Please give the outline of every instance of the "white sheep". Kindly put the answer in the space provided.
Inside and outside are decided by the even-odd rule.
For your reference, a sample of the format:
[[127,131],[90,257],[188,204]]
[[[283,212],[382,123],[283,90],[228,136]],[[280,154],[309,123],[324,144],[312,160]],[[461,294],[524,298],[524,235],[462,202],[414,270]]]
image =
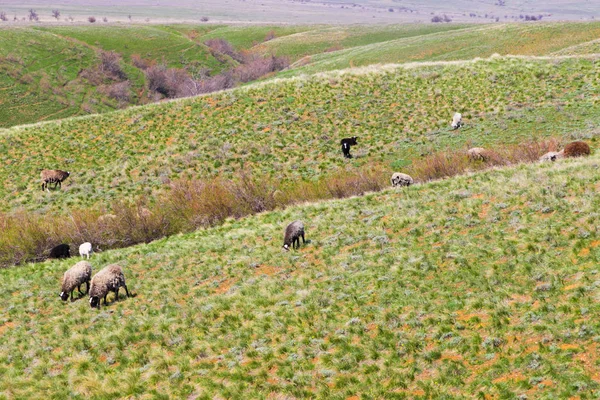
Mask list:
[[549,152],[541,156],[539,159],[540,162],[551,162],[564,158],[564,150],[563,150],[559,152]]
[[457,129],[462,126],[463,126],[461,113],[458,113],[458,112],[454,114],[453,119],[451,124],[452,128],[456,130]]
[[397,172],[392,175],[391,179],[391,183],[393,187],[401,186],[409,186],[413,184],[414,182],[413,178],[406,174]]
[[87,259],[89,259],[91,254],[93,253],[92,244],[89,242],[85,242],[79,246],[79,253],[83,259],[84,256],[87,256]]
[[472,148],[467,151],[467,155],[469,159],[476,161],[476,160],[485,161],[487,157],[486,151],[484,148],[478,147],[474,147],[476,148]]

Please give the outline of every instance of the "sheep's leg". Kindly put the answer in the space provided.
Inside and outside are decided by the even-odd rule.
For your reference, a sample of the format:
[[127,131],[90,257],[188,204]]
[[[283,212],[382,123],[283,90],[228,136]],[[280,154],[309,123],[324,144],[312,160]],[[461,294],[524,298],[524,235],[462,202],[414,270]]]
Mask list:
[[124,289],[125,287],[127,297],[131,297],[127,287],[126,285],[123,285]]
[[303,244],[307,243],[305,241],[305,237],[303,232],[301,235],[303,243]]
[[70,293],[70,300],[71,302],[74,301],[73,292],[74,291],[73,289]]
[[[108,294],[109,293],[105,294],[104,299],[104,304],[107,305],[107,296]],[[100,308],[99,306],[98,308]],[[100,305],[100,302],[99,303]]]
[[83,295],[84,294],[81,290],[81,284],[79,284],[77,288],[80,294]]
[[88,281],[84,282],[86,283],[86,294],[89,293],[90,286],[90,282]]

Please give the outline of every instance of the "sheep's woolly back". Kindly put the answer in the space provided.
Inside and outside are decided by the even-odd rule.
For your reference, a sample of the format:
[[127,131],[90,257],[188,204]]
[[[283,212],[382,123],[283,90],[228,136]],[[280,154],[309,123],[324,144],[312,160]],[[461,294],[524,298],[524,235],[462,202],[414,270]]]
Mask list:
[[92,248],[92,244],[89,242],[85,242],[79,246],[79,254],[82,256],[87,255],[85,256],[89,256],[93,251]]
[[90,298],[93,297],[103,298],[109,291],[113,291],[117,288],[121,287],[125,285],[125,279],[122,268],[115,263],[104,268],[95,275],[94,276],[91,281],[91,285],[89,294]]
[[574,157],[585,156],[590,155],[591,151],[589,145],[582,141],[577,141],[569,143],[565,146],[564,151],[564,157]]
[[479,147],[475,147],[468,150],[467,153],[468,157],[473,160],[485,160],[486,158],[486,150],[483,148]]
[[82,284],[86,282],[90,281],[92,274],[92,267],[90,263],[86,261],[80,261],[64,273],[61,291],[65,293],[69,293],[77,287]]
[[59,181],[61,182],[65,180],[70,174],[69,172],[60,170],[42,170],[40,175],[42,180],[42,181],[46,182],[51,181]]
[[397,172],[392,175],[391,179],[391,183],[393,187],[402,186],[409,186],[413,184],[414,182],[413,178],[409,175],[402,173]]
[[290,246],[294,240],[301,236],[304,232],[304,225],[302,221],[296,220],[291,223],[286,227],[284,239],[284,245]]

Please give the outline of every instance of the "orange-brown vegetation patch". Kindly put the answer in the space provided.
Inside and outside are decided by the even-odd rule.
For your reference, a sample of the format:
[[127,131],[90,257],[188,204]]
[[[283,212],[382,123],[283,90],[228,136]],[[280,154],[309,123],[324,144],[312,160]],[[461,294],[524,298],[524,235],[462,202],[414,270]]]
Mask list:
[[255,269],[254,274],[257,275],[261,275],[272,276],[280,272],[281,268],[276,267],[272,266],[260,265]]
[[237,280],[233,278],[228,278],[220,283],[220,285],[216,288],[215,293],[220,294],[226,293]]
[[8,322],[0,326],[0,335],[6,333],[4,332],[15,327],[17,325],[13,322]]
[[493,383],[512,382],[517,382],[525,380],[526,378],[522,373],[521,371],[515,370],[501,376],[493,380]]

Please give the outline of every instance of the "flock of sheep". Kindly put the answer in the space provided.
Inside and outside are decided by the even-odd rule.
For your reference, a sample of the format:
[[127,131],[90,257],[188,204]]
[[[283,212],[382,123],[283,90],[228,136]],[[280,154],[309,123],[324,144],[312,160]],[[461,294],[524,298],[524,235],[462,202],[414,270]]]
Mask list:
[[[107,266],[92,277],[92,266],[89,261],[84,260],[77,263],[64,273],[60,298],[64,301],[70,298],[73,302],[73,293],[76,288],[81,295],[89,294],[90,306],[99,308],[102,298],[106,306],[108,292],[114,292],[117,300],[120,287],[125,288],[127,297],[131,297],[125,282],[124,270],[118,265],[114,264]],[[558,152],[549,152],[540,157],[540,161],[554,161],[566,157],[577,157],[591,154],[589,144],[579,141],[567,144],[564,149]],[[300,247],[300,238],[305,244],[305,229],[302,221],[296,220],[287,226],[284,233],[283,249],[287,251]],[[69,177],[70,172],[59,170],[43,170],[41,174],[42,184],[42,190],[48,190],[48,186],[53,183],[55,188],[60,187],[62,182]],[[392,187],[411,186],[414,182],[412,177],[404,173],[394,172],[391,178]],[[468,149],[467,156],[472,160],[486,161],[490,154],[486,149],[479,147]],[[61,244],[51,249],[50,258],[70,258],[70,247],[66,244]],[[343,138],[340,142],[344,158],[352,158],[350,151],[351,146],[357,145],[357,137]],[[88,259],[93,252],[92,243],[86,242],[79,246],[79,255]],[[461,113],[455,113],[451,125],[454,130],[463,126]],[[81,287],[85,283],[87,292],[82,292]]]

